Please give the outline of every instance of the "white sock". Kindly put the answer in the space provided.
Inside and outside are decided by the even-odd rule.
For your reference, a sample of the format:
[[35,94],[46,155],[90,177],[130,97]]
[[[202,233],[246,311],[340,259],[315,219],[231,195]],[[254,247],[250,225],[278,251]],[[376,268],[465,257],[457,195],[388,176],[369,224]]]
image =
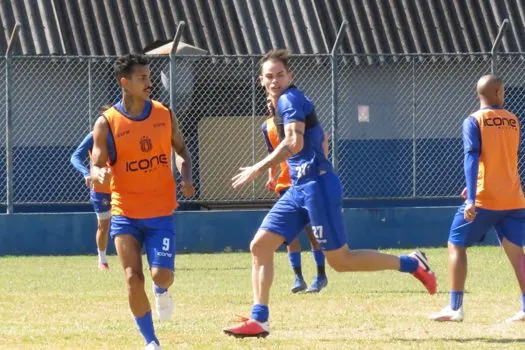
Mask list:
[[106,250],[98,250],[99,263],[107,263]]

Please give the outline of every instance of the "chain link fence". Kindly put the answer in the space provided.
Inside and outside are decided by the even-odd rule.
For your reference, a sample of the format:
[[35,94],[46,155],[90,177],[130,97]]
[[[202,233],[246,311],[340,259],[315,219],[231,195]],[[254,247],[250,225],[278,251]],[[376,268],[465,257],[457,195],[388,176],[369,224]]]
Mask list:
[[[11,154],[13,162],[13,200],[15,204],[81,203],[88,202],[89,194],[85,186],[83,178],[73,167],[70,162],[70,157],[77,146],[91,130],[92,125],[99,114],[98,110],[102,105],[117,102],[120,97],[120,91],[113,74],[113,58],[53,57],[13,57],[11,63],[12,71],[11,90],[12,150]],[[169,100],[169,91],[162,91],[161,74],[169,65],[169,59],[152,59],[153,81],[160,91],[155,91],[158,99],[164,102]],[[2,190],[5,195],[5,185]],[[0,133],[2,136],[5,126]]]
[[[6,118],[0,118],[0,203],[7,203],[7,195],[6,190],[7,186],[6,179],[7,181],[6,139]],[[6,96],[6,88],[5,84],[0,84],[0,95],[1,93],[0,101],[0,105],[1,111],[6,111],[6,98],[1,98]],[[5,58],[0,58],[0,76],[1,82],[6,82],[6,63]]]
[[[474,85],[479,77],[490,72],[492,58],[487,54],[448,54],[444,55],[381,55],[367,56],[345,55],[305,55],[292,57],[291,62],[294,83],[315,102],[317,113],[330,139],[332,160],[341,178],[345,198],[430,198],[457,197],[463,187],[461,121],[478,107]],[[11,57],[11,92],[12,148],[9,153],[5,147],[5,117],[0,123],[0,140],[2,147],[0,158],[0,202],[6,203],[6,159],[8,152],[13,162],[13,204],[88,203],[89,196],[81,176],[68,161],[73,151],[91,129],[101,105],[118,102],[121,93],[112,72],[113,57]],[[264,188],[267,177],[263,175],[251,185],[235,191],[231,188],[231,178],[241,166],[251,165],[267,154],[260,127],[267,117],[265,94],[258,80],[260,56],[176,56],[173,61],[175,77],[170,85],[170,58],[152,57],[153,96],[166,104],[170,103],[170,86],[174,87],[174,107],[193,162],[193,170],[197,193],[189,202],[210,203],[258,203],[272,201],[276,197]],[[525,62],[523,54],[500,54],[496,62],[498,73],[505,79],[507,92],[506,107],[522,118],[525,112],[525,88],[520,81]],[[6,59],[0,61],[0,77],[6,82]],[[0,98],[1,109],[6,110],[5,99]],[[5,96],[6,84],[0,87]]]

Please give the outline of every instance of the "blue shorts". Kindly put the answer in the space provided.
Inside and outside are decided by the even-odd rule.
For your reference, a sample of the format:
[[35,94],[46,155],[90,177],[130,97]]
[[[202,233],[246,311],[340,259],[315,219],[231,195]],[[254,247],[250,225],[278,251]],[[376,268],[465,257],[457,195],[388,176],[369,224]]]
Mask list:
[[110,218],[111,214],[110,215],[111,205],[111,193],[104,193],[100,192],[90,191],[90,200],[93,206],[95,212],[98,218],[102,220],[106,220]]
[[464,213],[465,203],[458,210],[454,217],[449,234],[449,242],[457,246],[468,247],[483,240],[486,234],[491,228],[495,228],[497,234],[500,241],[505,238],[514,244],[519,246],[523,246],[523,237],[525,230],[525,209],[507,210],[491,210],[480,208],[476,208],[477,215],[473,221],[469,222],[464,219]]
[[339,178],[332,172],[328,172],[311,181],[290,188],[278,199],[261,224],[260,229],[278,234],[284,237],[286,243],[291,243],[309,222],[316,238],[323,250],[329,251],[338,249],[347,243],[342,210],[342,190]]
[[162,268],[174,270],[174,264],[176,248],[175,243],[174,219],[172,215],[168,216],[144,219],[135,219],[122,216],[113,216],[111,219],[111,227],[110,234],[113,239],[118,235],[127,234],[132,236],[144,247],[150,268]]

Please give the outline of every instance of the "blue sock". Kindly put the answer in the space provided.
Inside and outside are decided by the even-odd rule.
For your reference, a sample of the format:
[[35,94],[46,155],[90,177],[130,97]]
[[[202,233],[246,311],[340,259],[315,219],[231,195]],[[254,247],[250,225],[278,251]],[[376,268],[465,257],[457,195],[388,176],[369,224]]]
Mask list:
[[162,294],[167,291],[167,288],[163,288],[159,287],[158,286],[154,284],[154,289],[156,294]]
[[325,257],[322,251],[320,250],[313,250],[312,252],[317,268],[319,277],[320,276],[325,276]]
[[463,296],[464,292],[462,291],[452,291],[454,290],[450,291],[450,305],[453,311],[454,310],[455,311],[462,307],[463,300]]
[[301,259],[301,252],[290,252],[292,253],[288,253],[289,260],[292,267],[295,273],[298,277],[302,278]]
[[406,255],[402,255],[398,258],[400,258],[400,267],[399,271],[408,273],[412,273],[416,271],[418,267],[418,262],[416,259]]
[[522,309],[525,313],[525,294],[522,294]]
[[259,322],[267,322],[269,317],[269,311],[268,306],[261,304],[253,304],[252,309],[251,318]]
[[138,327],[145,340],[146,344],[148,344],[154,341],[158,344],[160,344],[155,334],[152,317],[151,311],[148,311],[144,316],[140,317],[135,317],[135,320]]

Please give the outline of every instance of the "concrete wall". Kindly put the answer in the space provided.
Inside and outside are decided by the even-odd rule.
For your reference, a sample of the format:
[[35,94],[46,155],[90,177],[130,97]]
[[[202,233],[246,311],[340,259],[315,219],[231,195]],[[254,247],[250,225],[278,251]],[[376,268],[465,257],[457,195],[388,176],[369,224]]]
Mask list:
[[[447,240],[449,227],[456,207],[416,208],[406,208],[356,209],[344,209],[344,217],[350,245],[354,248],[406,248],[436,246],[444,246]],[[71,213],[69,214],[26,214],[0,215],[0,255],[63,255],[92,254],[96,252],[94,235],[96,223],[95,215],[86,213]],[[264,217],[265,211],[203,211],[199,212],[180,212],[176,214],[175,227],[177,234],[177,252],[214,252],[248,250],[250,240]],[[494,235],[489,235],[486,243],[495,244],[496,240]],[[301,235],[303,243],[303,247],[307,247],[305,235]],[[110,243],[109,252],[114,252],[114,244]]]

